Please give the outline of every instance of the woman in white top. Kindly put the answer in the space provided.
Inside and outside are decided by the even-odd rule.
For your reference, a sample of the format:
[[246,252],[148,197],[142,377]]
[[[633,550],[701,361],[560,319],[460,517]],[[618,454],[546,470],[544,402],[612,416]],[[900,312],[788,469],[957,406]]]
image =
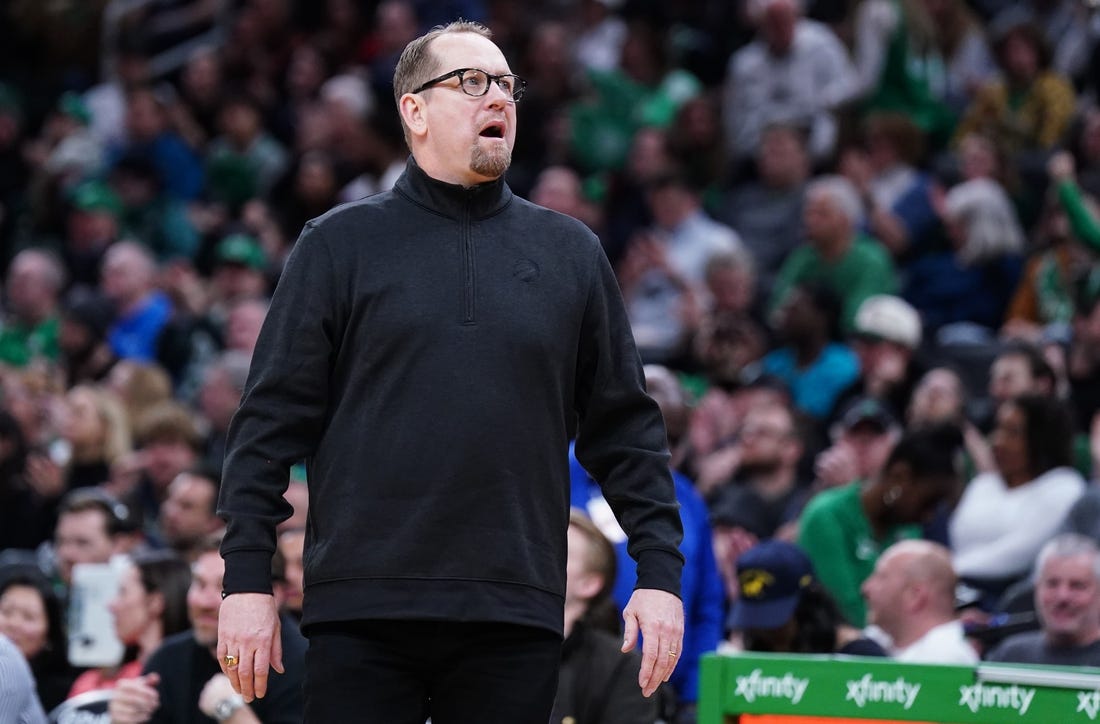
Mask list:
[[960,577],[986,594],[988,602],[1031,569],[1041,546],[1055,534],[1072,505],[1084,493],[1085,481],[1072,466],[1073,425],[1064,403],[1054,398],[1026,395],[1001,403],[990,440],[996,470],[977,475],[968,485],[950,521],[950,536],[955,568]]

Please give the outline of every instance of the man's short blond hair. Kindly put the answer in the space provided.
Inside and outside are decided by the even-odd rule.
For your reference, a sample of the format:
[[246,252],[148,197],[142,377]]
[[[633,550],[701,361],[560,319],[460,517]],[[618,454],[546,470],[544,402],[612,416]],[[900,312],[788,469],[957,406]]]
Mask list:
[[[439,73],[437,58],[430,52],[430,44],[441,35],[456,33],[472,33],[490,39],[492,34],[486,26],[474,21],[459,20],[443,25],[435,26],[428,32],[409,42],[403,50],[395,68],[393,82],[395,104],[399,106],[401,97],[426,82]],[[402,117],[401,121],[406,143],[411,146],[408,129]]]

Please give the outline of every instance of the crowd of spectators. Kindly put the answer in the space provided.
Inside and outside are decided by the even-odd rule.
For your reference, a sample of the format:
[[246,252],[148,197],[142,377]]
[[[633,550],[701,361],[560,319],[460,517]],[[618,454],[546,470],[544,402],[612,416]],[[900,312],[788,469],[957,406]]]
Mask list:
[[[1030,576],[1042,547],[1062,532],[1100,540],[1095,481],[1100,461],[1100,12],[1081,0],[682,0],[550,0],[532,5],[494,0],[95,0],[48,3],[14,0],[0,7],[0,264],[0,629],[26,657],[47,711],[74,693],[136,675],[181,625],[180,585],[159,574],[147,548],[193,562],[222,524],[214,513],[226,434],[280,270],[304,223],[336,205],[389,189],[408,158],[392,97],[392,70],[404,44],[435,24],[461,17],[484,22],[527,86],[508,182],[517,194],[583,221],[598,235],[616,272],[650,387],[665,416],[684,526],[686,647],[661,715],[691,718],[699,655],[723,645],[778,646],[737,604],[762,592],[744,572],[777,562],[813,581],[811,606],[834,651],[857,639],[888,595],[878,557],[898,540],[923,537],[939,548],[904,548],[889,560],[913,579],[960,580],[972,629],[990,612],[1035,610]],[[126,649],[123,669],[76,670],[65,661],[64,615],[74,564],[105,563],[126,553],[116,625]],[[296,510],[280,537],[279,590],[287,612],[299,611],[308,480],[295,468],[286,496]],[[572,500],[610,541],[619,564],[604,593],[624,605],[633,569],[611,510],[574,458]],[[157,682],[143,678],[127,687],[133,722]],[[920,613],[938,626],[951,620],[935,597]],[[908,650],[877,631],[880,653]],[[797,548],[742,554],[773,541]],[[1084,554],[1081,542],[1043,560]]]

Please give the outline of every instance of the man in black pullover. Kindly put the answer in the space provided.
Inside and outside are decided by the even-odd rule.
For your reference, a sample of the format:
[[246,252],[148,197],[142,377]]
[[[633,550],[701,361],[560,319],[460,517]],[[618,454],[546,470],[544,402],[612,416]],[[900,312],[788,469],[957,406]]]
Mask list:
[[286,265],[258,342],[242,404],[230,428],[219,513],[229,522],[222,550],[226,565],[217,657],[246,701],[265,693],[269,666],[281,671],[277,620],[269,576],[276,524],[291,513],[283,498],[289,465],[306,458],[311,496],[306,536],[303,629],[310,640],[305,687],[307,720],[382,722],[546,722],[552,706],[562,633],[569,490],[567,445],[575,436],[577,458],[599,482],[628,536],[639,582],[625,613],[624,650],[644,640],[639,685],[648,697],[669,677],[678,659],[682,635],[680,527],[659,409],[644,392],[644,378],[613,274],[594,235],[577,221],[514,197],[503,180],[515,138],[516,105],[524,86],[481,25],[459,21],[410,42],[394,71],[395,97],[413,157],[393,190],[333,210],[307,224]]

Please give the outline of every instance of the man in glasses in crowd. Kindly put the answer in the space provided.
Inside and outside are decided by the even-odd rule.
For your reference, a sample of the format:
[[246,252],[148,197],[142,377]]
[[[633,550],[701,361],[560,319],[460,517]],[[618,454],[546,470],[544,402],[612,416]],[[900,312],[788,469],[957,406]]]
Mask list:
[[409,42],[394,71],[395,98],[412,156],[393,190],[333,210],[306,225],[286,266],[259,339],[242,403],[230,429],[220,513],[229,523],[222,551],[226,564],[218,656],[229,679],[247,701],[266,693],[269,667],[282,671],[269,564],[277,522],[291,514],[282,497],[290,464],[306,458],[310,489],[302,626],[310,641],[305,688],[307,721],[338,721],[354,711],[359,721],[392,724],[467,722],[546,724],[554,697],[562,636],[569,490],[567,444],[575,436],[577,458],[602,485],[637,560],[637,587],[625,612],[624,651],[643,641],[639,686],[647,697],[669,678],[680,656],[684,614],[679,598],[681,530],[659,410],[649,397],[616,282],[596,237],[579,222],[516,198],[503,181],[516,135],[516,105],[525,88],[483,26],[457,21]]

